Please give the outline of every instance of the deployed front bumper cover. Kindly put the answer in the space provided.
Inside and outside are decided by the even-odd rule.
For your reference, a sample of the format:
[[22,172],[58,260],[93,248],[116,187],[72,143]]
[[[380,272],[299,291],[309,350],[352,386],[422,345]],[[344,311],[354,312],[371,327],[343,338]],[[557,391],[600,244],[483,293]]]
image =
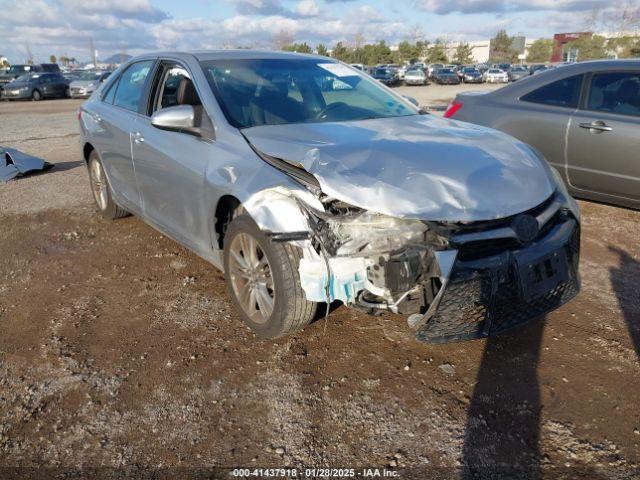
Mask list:
[[556,224],[544,237],[525,247],[478,259],[458,258],[453,265],[450,275],[441,290],[435,312],[423,323],[418,322],[416,338],[424,343],[441,343],[481,338],[498,333],[540,317],[564,304],[578,294],[580,286],[578,268],[580,241],[580,226],[572,217]]

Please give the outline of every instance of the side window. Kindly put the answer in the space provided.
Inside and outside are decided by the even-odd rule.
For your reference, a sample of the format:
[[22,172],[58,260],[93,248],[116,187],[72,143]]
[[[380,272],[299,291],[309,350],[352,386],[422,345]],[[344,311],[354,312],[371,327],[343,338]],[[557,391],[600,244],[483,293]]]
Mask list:
[[167,69],[164,74],[160,85],[159,100],[156,110],[179,105],[181,100],[179,96],[180,85],[183,79],[191,81],[188,72],[183,68],[179,66],[172,66]]
[[131,111],[137,111],[144,88],[146,79],[154,62],[150,60],[136,63],[128,67],[126,71],[122,74],[115,93],[114,105],[124,108]]
[[577,75],[552,82],[539,88],[521,97],[521,101],[555,106],[572,108],[576,108],[579,101],[583,75]]
[[111,82],[111,84],[106,87],[107,89],[105,93],[103,94],[102,99],[105,103],[113,104],[115,94],[119,80],[119,78],[116,78],[115,80]]
[[640,116],[640,72],[612,72],[608,73],[598,73],[593,75],[590,86],[587,105],[587,109],[591,110],[636,116]]

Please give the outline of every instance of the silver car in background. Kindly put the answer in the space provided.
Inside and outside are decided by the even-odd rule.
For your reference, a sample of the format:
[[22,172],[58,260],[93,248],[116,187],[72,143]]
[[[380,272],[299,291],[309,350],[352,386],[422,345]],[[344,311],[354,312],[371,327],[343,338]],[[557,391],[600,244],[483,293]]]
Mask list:
[[412,69],[407,71],[404,75],[404,83],[407,85],[424,85],[428,84],[426,75],[422,69]]
[[162,53],[137,57],[117,70],[103,87],[82,106],[79,117],[83,152],[99,212],[109,220],[132,213],[225,271],[229,293],[244,322],[262,337],[273,338],[302,329],[313,320],[318,304],[338,301],[367,313],[389,311],[406,315],[419,340],[434,343],[484,337],[540,317],[571,299],[579,291],[579,212],[557,173],[529,146],[498,131],[423,114],[417,107],[356,69],[326,57],[240,50],[198,53]]
[[71,98],[87,98],[91,96],[96,89],[108,78],[111,73],[110,71],[87,71],[79,74],[78,78],[72,81],[69,86],[70,94]]
[[501,130],[533,146],[562,174],[571,194],[576,196],[634,208],[640,208],[640,60],[605,60],[566,65],[542,72],[490,93],[460,93],[452,103],[444,116]]

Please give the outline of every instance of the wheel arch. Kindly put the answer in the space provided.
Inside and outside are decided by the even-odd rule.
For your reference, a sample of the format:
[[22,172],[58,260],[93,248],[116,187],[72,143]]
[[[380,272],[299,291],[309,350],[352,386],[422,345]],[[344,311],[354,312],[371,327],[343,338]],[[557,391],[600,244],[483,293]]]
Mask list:
[[232,195],[226,194],[219,198],[215,211],[214,224],[214,245],[218,247],[221,251],[224,247],[224,239],[228,226],[233,218],[234,214],[241,205],[242,205],[239,199]]
[[85,163],[88,163],[90,155],[95,149],[95,147],[89,142],[85,142],[83,146],[83,157],[85,161]]

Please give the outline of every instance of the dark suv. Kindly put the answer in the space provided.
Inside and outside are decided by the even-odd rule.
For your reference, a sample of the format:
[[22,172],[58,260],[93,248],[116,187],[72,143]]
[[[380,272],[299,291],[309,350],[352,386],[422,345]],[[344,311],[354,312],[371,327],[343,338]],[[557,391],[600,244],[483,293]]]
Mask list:
[[59,65],[55,63],[48,63],[44,64],[31,65],[25,64],[16,64],[11,66],[7,72],[0,74],[0,92],[4,87],[5,85],[15,80],[22,75],[31,73],[42,72],[59,73],[60,71]]

